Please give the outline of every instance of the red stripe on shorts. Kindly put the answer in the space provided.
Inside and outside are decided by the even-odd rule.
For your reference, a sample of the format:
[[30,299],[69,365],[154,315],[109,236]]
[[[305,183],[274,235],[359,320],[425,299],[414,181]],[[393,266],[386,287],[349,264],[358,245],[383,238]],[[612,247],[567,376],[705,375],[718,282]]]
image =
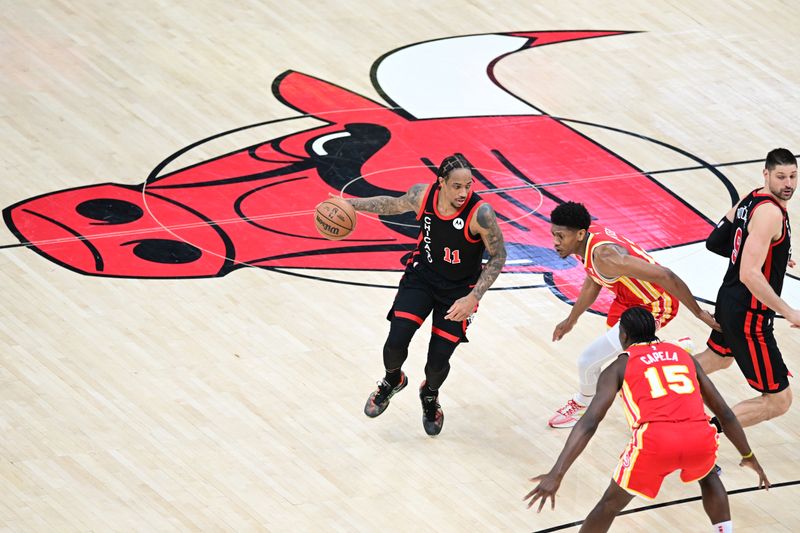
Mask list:
[[761,380],[760,367],[758,360],[758,355],[753,340],[752,328],[751,330],[753,313],[748,311],[746,317],[744,327],[746,337],[756,378],[755,381],[748,379],[749,382],[759,389],[763,389],[763,384]]
[[432,327],[432,333],[436,334],[445,339],[453,343],[457,343],[461,340],[457,337],[436,327]]
[[400,311],[394,311],[394,316],[398,318],[402,318],[413,321],[420,325],[424,322],[424,319],[411,313],[404,312]]

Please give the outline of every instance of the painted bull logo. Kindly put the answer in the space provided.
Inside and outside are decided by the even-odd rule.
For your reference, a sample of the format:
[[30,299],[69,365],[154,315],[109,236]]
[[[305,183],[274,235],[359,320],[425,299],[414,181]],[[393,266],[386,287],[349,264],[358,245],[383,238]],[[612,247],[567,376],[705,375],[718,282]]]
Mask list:
[[175,278],[223,276],[243,265],[271,269],[335,269],[402,270],[402,257],[414,247],[418,229],[412,216],[360,218],[357,232],[338,243],[319,238],[313,227],[310,209],[330,192],[361,197],[379,194],[398,195],[413,183],[433,181],[433,167],[450,153],[462,153],[476,169],[476,192],[484,191],[503,223],[509,254],[506,272],[540,273],[557,294],[570,301],[577,297],[584,274],[576,260],[560,260],[552,249],[547,214],[562,200],[584,201],[598,222],[617,229],[649,251],[702,242],[711,227],[709,220],[627,162],[566,124],[520,99],[499,85],[492,73],[497,60],[515,52],[548,44],[627,33],[611,31],[546,31],[464,36],[420,43],[388,53],[373,65],[371,79],[390,107],[311,76],[289,70],[274,81],[273,94],[288,106],[321,120],[326,124],[263,142],[159,177],[160,166],[143,185],[101,184],[54,192],[18,203],[3,210],[6,223],[21,241],[52,261],[83,274],[117,277]]

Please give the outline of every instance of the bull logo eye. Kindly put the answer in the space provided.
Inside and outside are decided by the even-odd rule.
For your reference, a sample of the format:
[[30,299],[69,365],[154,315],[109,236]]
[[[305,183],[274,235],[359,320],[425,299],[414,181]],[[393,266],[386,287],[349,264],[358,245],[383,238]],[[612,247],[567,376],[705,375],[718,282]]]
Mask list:
[[127,245],[134,244],[133,251],[134,255],[146,261],[163,264],[183,264],[190,263],[199,259],[202,255],[202,251],[198,248],[186,242],[166,239],[143,239],[124,243],[123,245]]
[[463,229],[464,225],[464,220],[460,218],[457,218],[453,220],[453,225],[456,229],[460,230]]
[[103,198],[84,201],[76,207],[76,212],[84,217],[110,225],[130,223],[139,219],[143,216],[143,210],[138,206],[130,202],[117,199]]
[[347,131],[336,132],[321,136],[312,142],[311,149],[314,154],[321,156],[325,156],[329,155],[324,145],[330,141],[341,138],[352,137],[351,133]]

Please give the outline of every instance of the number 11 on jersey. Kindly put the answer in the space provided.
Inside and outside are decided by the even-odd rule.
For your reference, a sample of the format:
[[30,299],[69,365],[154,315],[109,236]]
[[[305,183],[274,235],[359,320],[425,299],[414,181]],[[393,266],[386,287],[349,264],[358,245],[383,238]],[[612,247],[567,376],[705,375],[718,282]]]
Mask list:
[[444,247],[444,261],[453,264],[460,264],[460,251],[456,249],[457,250],[452,250],[448,247]]

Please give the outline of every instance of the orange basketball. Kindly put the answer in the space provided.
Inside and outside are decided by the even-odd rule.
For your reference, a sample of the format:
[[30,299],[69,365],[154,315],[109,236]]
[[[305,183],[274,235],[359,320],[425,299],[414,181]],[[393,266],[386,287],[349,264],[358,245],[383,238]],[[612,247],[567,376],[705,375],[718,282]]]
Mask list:
[[330,197],[318,204],[315,209],[314,216],[314,220],[317,231],[324,237],[330,240],[339,240],[344,238],[352,232],[356,224],[356,211],[350,203],[339,197]]

